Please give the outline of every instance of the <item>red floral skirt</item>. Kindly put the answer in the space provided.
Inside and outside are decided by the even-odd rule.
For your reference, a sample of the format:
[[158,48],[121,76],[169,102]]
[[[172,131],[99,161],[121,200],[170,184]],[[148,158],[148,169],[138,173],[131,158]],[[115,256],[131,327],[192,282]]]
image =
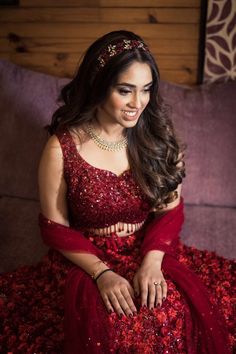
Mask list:
[[[66,276],[74,265],[55,250],[51,250],[38,265],[20,267],[15,271],[0,275],[0,353],[54,354],[63,353],[64,331],[64,293]],[[162,306],[151,310],[141,307],[139,298],[135,299],[138,312],[136,316],[119,318],[115,313],[109,315],[109,325],[114,335],[112,353],[158,354],[187,353],[186,338],[186,330],[191,314],[191,308],[185,299],[182,292],[168,274],[163,271],[168,287],[167,297]],[[235,295],[235,283],[234,262],[219,256],[212,252],[202,251],[180,244],[178,254],[178,260],[198,275],[208,290],[210,301],[218,307],[225,321],[232,349],[236,347],[235,342],[235,313],[233,313],[233,295]],[[139,240],[134,234],[126,237],[118,237],[114,233],[112,237],[94,237],[90,238],[95,245],[105,251],[108,262],[114,270],[131,282],[140,262],[139,252],[140,246]],[[200,347],[198,353],[204,353]]]

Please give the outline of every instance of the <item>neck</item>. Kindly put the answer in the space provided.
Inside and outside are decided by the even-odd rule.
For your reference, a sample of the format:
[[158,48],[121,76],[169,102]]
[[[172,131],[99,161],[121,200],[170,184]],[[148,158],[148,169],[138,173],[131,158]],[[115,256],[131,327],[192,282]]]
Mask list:
[[96,115],[96,119],[91,124],[94,129],[99,136],[105,140],[112,141],[117,141],[123,139],[125,136],[125,128],[123,127],[117,123],[111,122],[107,120],[106,120],[104,116],[102,119],[97,116]]
[[104,138],[100,136],[95,132],[93,127],[89,124],[86,128],[86,132],[95,143],[97,145],[102,149],[110,151],[118,151],[126,147],[128,143],[127,137],[125,137],[118,141],[108,141],[104,139]]

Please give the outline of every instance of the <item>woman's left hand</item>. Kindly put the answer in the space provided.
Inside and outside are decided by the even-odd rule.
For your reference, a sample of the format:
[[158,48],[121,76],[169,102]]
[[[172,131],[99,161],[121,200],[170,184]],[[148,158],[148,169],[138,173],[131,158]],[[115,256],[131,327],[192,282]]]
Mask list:
[[148,259],[143,262],[138,270],[135,275],[133,279],[134,290],[137,296],[141,295],[141,306],[148,306],[150,310],[155,306],[162,305],[162,301],[167,297],[167,284],[164,278],[163,274],[161,270],[161,263],[153,259]]

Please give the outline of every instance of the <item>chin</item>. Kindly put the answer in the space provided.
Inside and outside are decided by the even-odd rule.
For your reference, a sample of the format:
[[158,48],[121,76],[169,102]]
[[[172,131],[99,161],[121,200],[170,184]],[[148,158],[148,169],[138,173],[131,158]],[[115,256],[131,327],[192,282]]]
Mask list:
[[124,124],[127,126],[135,126],[137,123],[139,119],[139,117],[134,120],[124,120]]
[[125,122],[122,122],[121,125],[123,128],[131,128],[135,126],[137,124],[138,120],[134,121],[127,122],[129,121]]

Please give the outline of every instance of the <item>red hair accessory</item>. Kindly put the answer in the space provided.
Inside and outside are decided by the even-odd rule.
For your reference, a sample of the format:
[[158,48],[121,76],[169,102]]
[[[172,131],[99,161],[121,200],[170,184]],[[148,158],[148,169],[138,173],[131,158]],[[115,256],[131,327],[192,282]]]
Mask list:
[[139,40],[130,40],[124,39],[122,40],[117,42],[113,44],[109,44],[105,49],[104,48],[98,58],[98,68],[104,67],[110,59],[112,57],[116,55],[121,53],[126,50],[141,49],[145,51],[149,51],[148,47],[141,41]]

